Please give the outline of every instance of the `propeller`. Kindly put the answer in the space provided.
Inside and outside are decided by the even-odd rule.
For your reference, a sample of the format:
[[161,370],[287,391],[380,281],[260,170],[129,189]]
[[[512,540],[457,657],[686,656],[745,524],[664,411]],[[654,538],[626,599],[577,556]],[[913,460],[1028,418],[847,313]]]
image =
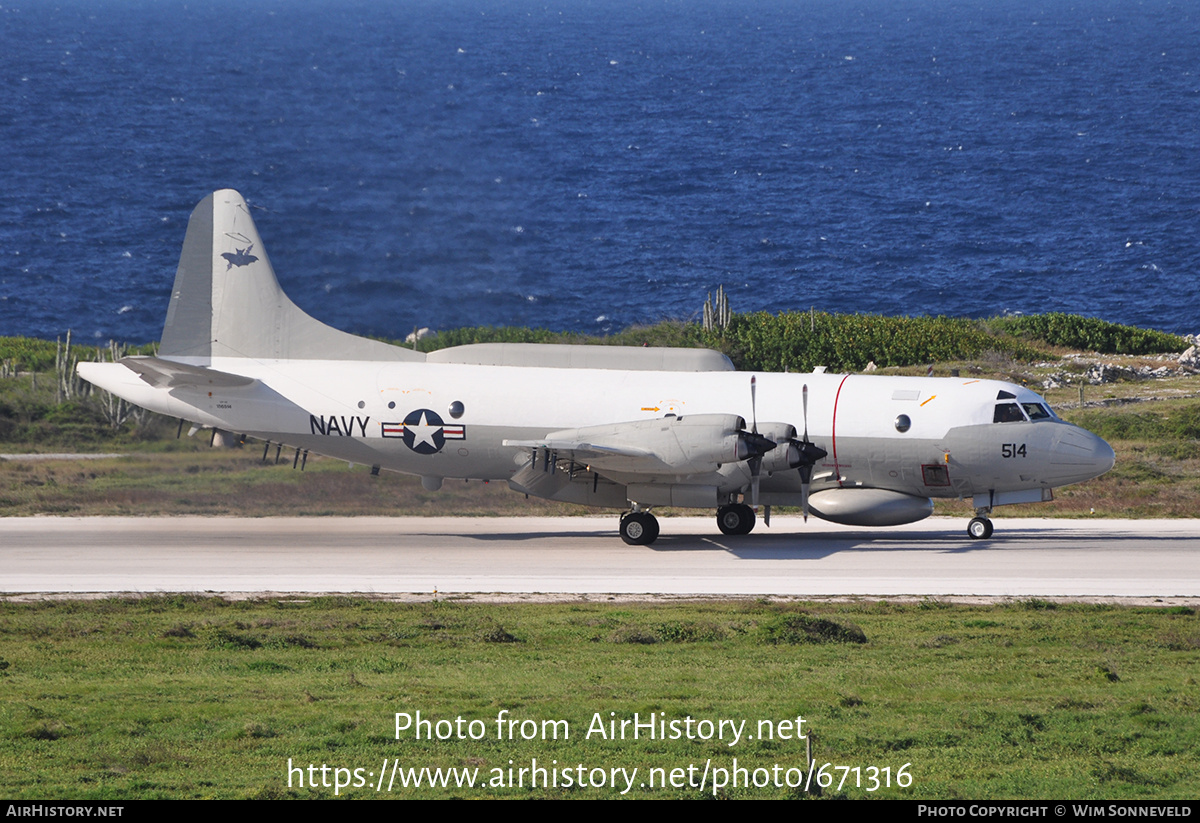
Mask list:
[[801,500],[803,517],[806,523],[809,513],[808,498],[813,469],[817,462],[827,456],[827,451],[812,443],[809,438],[807,417],[808,407],[808,385],[804,384],[802,390],[802,400],[804,424],[803,438],[799,443],[800,464],[798,468],[801,480]]
[[[801,497],[802,511],[806,521],[809,513],[808,499],[814,466],[829,453],[811,441],[808,430],[808,387],[805,383],[802,388],[802,399],[804,426],[802,439],[788,438],[790,466],[798,468],[801,480]],[[747,461],[751,474],[750,493],[751,505],[757,508],[763,458],[778,446],[777,442],[758,433],[756,402],[757,379],[752,375],[750,387],[751,393],[752,417],[750,431],[740,430],[739,435],[741,448],[744,453],[740,458]],[[769,519],[769,508],[764,514]],[[795,430],[789,427],[793,435]]]

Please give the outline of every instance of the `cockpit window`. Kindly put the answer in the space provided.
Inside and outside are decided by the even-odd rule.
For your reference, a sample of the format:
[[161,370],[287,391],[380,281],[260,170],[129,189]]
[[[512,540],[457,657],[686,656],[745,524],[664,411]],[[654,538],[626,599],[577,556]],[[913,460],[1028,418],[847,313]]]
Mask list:
[[1051,419],[1052,415],[1046,407],[1039,403],[1025,403],[1021,404],[1029,418],[1034,421],[1045,419]]
[[995,408],[994,418],[993,423],[1020,422],[1024,422],[1026,418],[1022,412],[1020,406],[1016,403],[998,403]]

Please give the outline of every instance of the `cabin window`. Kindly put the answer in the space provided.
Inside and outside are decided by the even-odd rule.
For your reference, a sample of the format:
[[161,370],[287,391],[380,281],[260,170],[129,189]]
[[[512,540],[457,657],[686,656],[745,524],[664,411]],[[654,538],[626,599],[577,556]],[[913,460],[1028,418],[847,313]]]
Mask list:
[[908,431],[911,427],[911,420],[908,415],[901,414],[896,417],[894,424],[897,431],[903,433]]
[[1026,419],[1020,407],[1017,403],[998,403],[995,408],[993,423],[1022,422]]

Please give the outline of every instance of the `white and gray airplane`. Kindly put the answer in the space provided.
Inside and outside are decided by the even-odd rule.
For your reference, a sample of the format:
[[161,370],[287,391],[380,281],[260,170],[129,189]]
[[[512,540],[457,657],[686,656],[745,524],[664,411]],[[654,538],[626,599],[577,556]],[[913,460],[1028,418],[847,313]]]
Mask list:
[[506,481],[513,490],[552,500],[623,509],[619,533],[628,544],[651,544],[660,533],[653,507],[716,508],[718,529],[725,534],[750,533],[760,506],[769,525],[770,506],[795,506],[826,520],[858,526],[891,526],[917,521],[933,512],[932,498],[971,498],[976,514],[967,527],[970,538],[989,538],[994,528],[987,516],[995,506],[1051,500],[1053,488],[1094,478],[1114,466],[1114,451],[1100,437],[1058,418],[1041,396],[1015,384],[977,379],[737,372],[726,356],[711,350],[531,344],[477,344],[422,353],[338,331],[307,315],[282,292],[243,197],[224,189],[204,199],[191,214],[157,357],[126,357],[115,363],[80,363],[79,374],[95,385],[145,408],[218,431],[259,439],[305,455],[312,452],[383,470],[419,475],[426,489],[438,489],[445,478]]

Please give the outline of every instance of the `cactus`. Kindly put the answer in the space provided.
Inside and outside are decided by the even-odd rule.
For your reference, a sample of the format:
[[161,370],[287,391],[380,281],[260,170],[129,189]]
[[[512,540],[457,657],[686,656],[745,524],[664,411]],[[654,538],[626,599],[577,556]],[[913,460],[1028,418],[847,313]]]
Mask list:
[[722,285],[718,287],[715,303],[712,293],[708,294],[703,310],[703,326],[706,331],[723,330],[728,327],[731,317],[731,312],[729,306],[728,296]]

